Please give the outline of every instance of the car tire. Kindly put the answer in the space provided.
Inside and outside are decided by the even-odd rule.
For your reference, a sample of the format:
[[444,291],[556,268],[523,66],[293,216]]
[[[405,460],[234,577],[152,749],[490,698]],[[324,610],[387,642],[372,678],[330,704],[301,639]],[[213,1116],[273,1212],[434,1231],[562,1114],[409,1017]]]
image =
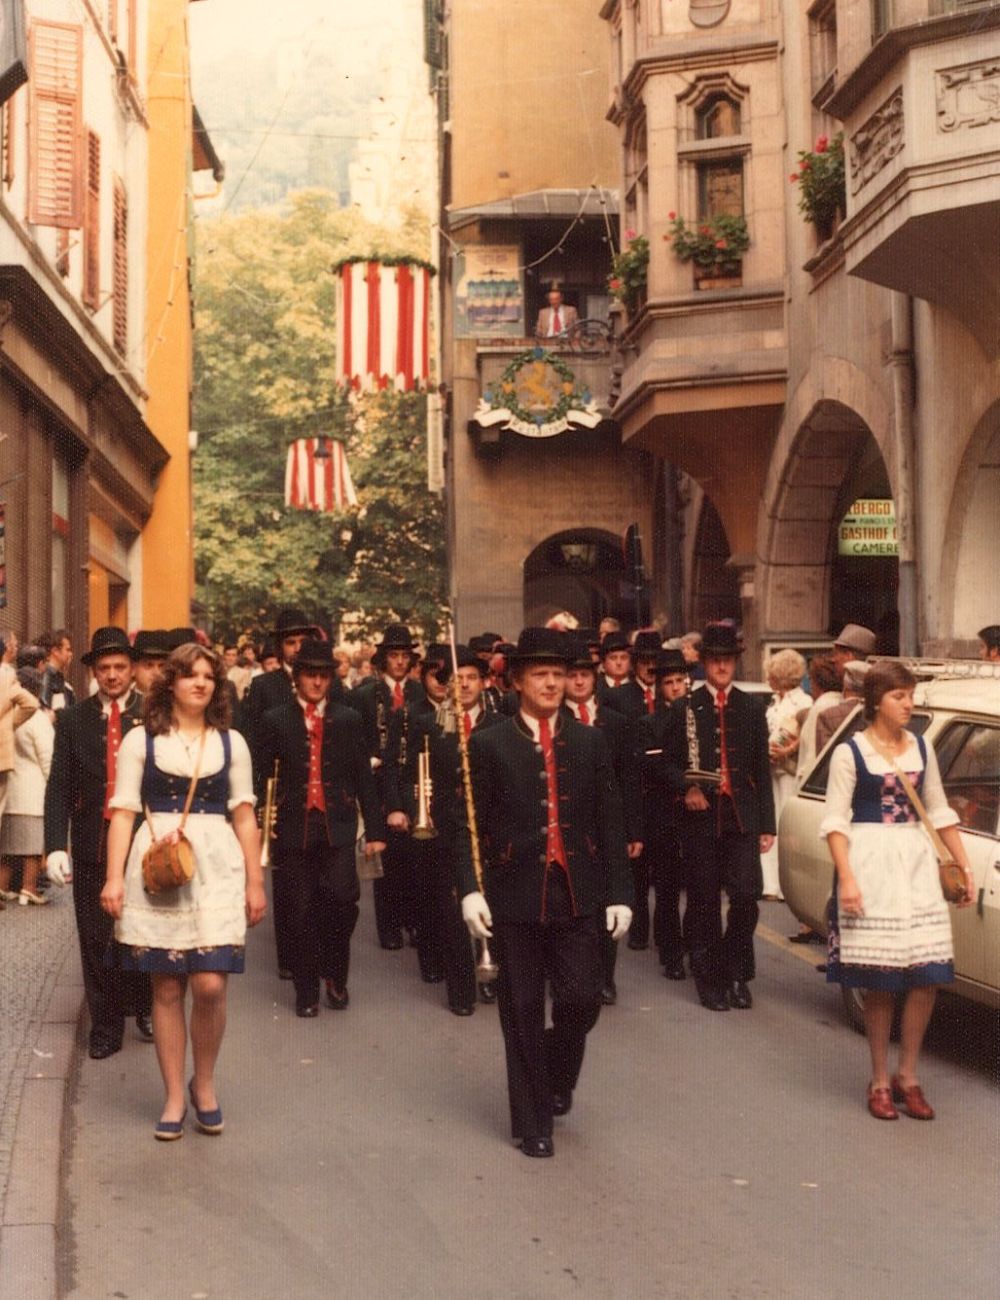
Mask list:
[[[841,990],[846,1016],[851,1027],[860,1034],[865,1035],[864,1010],[865,989],[841,986]],[[897,998],[893,1020],[891,1034],[892,1041],[898,1041],[900,1029],[901,999]]]

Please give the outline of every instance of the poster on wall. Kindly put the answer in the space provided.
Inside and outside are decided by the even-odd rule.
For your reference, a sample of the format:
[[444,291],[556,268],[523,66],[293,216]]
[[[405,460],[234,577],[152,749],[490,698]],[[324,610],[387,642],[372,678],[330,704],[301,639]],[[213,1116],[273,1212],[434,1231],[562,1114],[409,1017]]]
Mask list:
[[0,609],[5,608],[7,603],[5,540],[5,522],[6,508],[4,504],[0,504]]
[[519,246],[468,246],[456,255],[454,333],[456,337],[525,337],[524,300]]
[[850,557],[893,557],[898,555],[898,538],[893,499],[857,499],[851,506],[841,522],[838,532],[838,555]]

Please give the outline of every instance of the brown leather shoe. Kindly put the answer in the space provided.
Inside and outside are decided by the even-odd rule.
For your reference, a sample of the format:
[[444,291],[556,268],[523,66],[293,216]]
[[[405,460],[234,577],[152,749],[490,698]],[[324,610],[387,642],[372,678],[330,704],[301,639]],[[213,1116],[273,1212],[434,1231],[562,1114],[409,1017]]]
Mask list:
[[932,1120],[936,1117],[933,1108],[928,1104],[920,1086],[916,1085],[906,1088],[901,1085],[898,1077],[894,1076],[891,1082],[891,1091],[893,1101],[902,1105],[905,1111],[910,1117],[921,1120]]
[[881,1120],[896,1120],[900,1117],[894,1105],[890,1088],[875,1088],[868,1086],[868,1108],[871,1115],[875,1118]]

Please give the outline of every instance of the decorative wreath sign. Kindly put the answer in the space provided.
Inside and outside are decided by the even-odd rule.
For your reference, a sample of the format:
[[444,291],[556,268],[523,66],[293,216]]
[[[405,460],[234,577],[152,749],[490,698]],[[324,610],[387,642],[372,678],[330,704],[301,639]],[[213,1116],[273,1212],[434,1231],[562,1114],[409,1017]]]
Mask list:
[[575,426],[594,428],[602,418],[590,390],[579,385],[573,372],[560,357],[537,345],[521,353],[510,362],[498,380],[485,390],[473,418],[484,428],[499,424],[524,436],[538,438],[555,436]]

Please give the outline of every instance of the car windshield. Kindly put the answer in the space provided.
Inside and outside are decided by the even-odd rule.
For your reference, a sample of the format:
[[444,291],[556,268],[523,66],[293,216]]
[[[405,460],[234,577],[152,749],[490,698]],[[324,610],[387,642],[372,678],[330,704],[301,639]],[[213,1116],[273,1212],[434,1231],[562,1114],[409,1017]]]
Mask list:
[[[864,729],[865,723],[863,712],[860,708],[850,717],[825,750],[820,761],[813,769],[801,788],[802,793],[825,796],[828,780],[831,758],[836,745],[845,741],[858,732]],[[908,730],[917,735],[923,734],[930,722],[930,714],[914,712],[909,721]]]

